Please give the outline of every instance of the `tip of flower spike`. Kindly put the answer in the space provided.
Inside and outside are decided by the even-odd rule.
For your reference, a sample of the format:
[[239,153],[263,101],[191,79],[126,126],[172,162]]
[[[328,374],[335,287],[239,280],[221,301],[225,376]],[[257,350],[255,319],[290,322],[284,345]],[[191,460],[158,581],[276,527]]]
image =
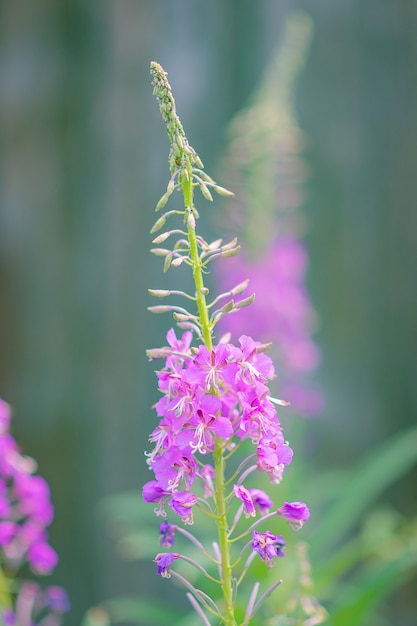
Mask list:
[[[186,160],[192,165],[197,165],[197,167],[203,167],[202,163],[195,151],[189,144],[184,132],[184,130],[176,111],[175,101],[173,97],[172,90],[167,77],[168,75],[159,63],[152,61],[150,65],[150,72],[153,77],[154,94],[158,101],[161,114],[166,126],[171,145],[170,157],[169,158],[171,173],[174,174],[180,165]],[[165,204],[170,194],[170,187],[157,205],[157,211]],[[182,175],[186,175],[187,171],[186,167],[181,167]]]

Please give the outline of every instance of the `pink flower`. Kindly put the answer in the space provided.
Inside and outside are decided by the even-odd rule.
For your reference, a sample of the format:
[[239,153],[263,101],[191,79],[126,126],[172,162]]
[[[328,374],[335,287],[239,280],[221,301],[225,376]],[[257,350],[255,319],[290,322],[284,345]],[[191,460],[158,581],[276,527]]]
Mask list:
[[246,518],[250,517],[250,516],[254,517],[256,514],[254,503],[251,495],[247,489],[242,485],[236,485],[236,483],[233,487],[234,495],[243,502],[244,512]]
[[273,502],[265,492],[258,489],[252,488],[248,490],[251,497],[253,501],[255,507],[261,515],[266,515],[273,506]]
[[168,503],[176,514],[180,516],[183,522],[187,524],[193,524],[193,516],[192,507],[197,503],[197,498],[195,494],[188,492],[175,492],[172,496]]
[[29,548],[27,557],[30,564],[35,572],[43,575],[48,574],[54,569],[58,561],[58,557],[55,551],[46,543],[36,543]]
[[303,526],[304,522],[308,520],[310,516],[310,512],[307,506],[304,502],[297,501],[295,502],[286,502],[278,509],[277,513],[282,517],[286,518],[290,523],[291,527],[295,530],[299,530]]

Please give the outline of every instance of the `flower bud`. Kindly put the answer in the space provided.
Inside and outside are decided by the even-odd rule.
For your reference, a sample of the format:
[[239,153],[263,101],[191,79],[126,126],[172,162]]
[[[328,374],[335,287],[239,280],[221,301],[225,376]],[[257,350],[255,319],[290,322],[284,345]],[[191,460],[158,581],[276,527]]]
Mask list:
[[232,192],[220,186],[216,185],[214,185],[214,190],[220,195],[224,197],[233,197],[235,194]]
[[158,245],[164,242],[171,234],[172,233],[168,231],[166,232],[161,234],[153,239],[152,243]]
[[171,293],[169,290],[160,290],[148,289],[149,294],[155,297],[159,298],[163,298],[168,296],[172,294]]
[[213,201],[213,198],[207,186],[202,182],[200,182],[199,186],[202,194],[205,199],[209,201]]
[[171,193],[166,192],[160,199],[157,204],[155,208],[156,213],[157,212],[163,208],[166,204],[171,194]]

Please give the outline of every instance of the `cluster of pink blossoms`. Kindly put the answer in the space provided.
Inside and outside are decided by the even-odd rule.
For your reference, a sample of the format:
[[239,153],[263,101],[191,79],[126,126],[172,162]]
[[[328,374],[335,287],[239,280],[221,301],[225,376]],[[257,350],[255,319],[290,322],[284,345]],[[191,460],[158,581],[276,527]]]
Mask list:
[[[35,574],[49,575],[58,563],[58,556],[54,549],[49,545],[47,528],[52,521],[54,512],[50,499],[50,490],[48,484],[42,477],[35,475],[36,465],[35,460],[22,455],[15,440],[9,431],[11,416],[10,406],[0,398],[0,561],[2,568],[13,578],[20,567],[28,563]],[[65,590],[55,586],[41,592],[37,584],[28,582],[22,584],[17,597],[15,611],[7,610],[3,617],[7,625],[18,624],[24,626],[33,624],[33,609],[44,614],[48,612],[47,623],[53,625],[61,623],[61,614],[70,608]]]
[[[204,345],[191,349],[192,332],[186,331],[179,341],[171,328],[167,335],[169,347],[148,351],[151,358],[166,357],[165,367],[158,372],[159,388],[163,395],[156,405],[156,411],[161,420],[149,439],[156,445],[149,455],[148,462],[156,477],[144,485],[143,496],[146,501],[158,504],[157,513],[162,515],[166,504],[187,523],[193,523],[192,509],[198,499],[192,490],[194,481],[197,476],[202,482],[206,494],[213,495],[213,468],[208,464],[202,467],[195,458],[196,453],[204,455],[213,451],[216,438],[220,438],[231,451],[238,440],[250,439],[256,447],[256,468],[266,472],[273,483],[280,483],[286,465],[291,462],[293,453],[284,438],[267,382],[275,376],[272,360],[264,352],[265,346],[244,335],[239,340],[239,347],[229,343],[219,343],[210,350]],[[252,515],[263,499],[243,486],[242,475],[234,489],[234,496],[242,501],[247,515]]]

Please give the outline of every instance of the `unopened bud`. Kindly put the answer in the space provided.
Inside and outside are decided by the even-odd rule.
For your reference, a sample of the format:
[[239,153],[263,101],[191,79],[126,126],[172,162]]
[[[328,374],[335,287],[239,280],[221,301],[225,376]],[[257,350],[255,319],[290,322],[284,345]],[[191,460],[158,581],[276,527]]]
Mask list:
[[158,245],[164,242],[171,234],[172,233],[168,231],[166,232],[161,234],[155,238],[153,239],[152,243]]
[[148,309],[150,312],[158,314],[163,313],[170,312],[172,309],[172,307],[168,305],[155,305],[157,306],[152,306],[148,307]]
[[245,291],[249,284],[249,279],[246,279],[246,280],[240,283],[233,288],[230,292],[231,296],[239,295]]
[[203,163],[200,158],[196,153],[194,156],[194,161],[199,168],[203,169],[204,167]]
[[163,215],[157,220],[150,231],[151,234],[155,233],[163,227],[166,221],[166,215]]
[[235,310],[238,310],[245,307],[250,305],[251,304],[252,304],[255,299],[255,293],[250,296],[246,298],[241,300],[235,304]]
[[219,249],[221,245],[222,241],[222,239],[217,239],[208,245],[207,248],[208,251],[212,252]]
[[236,236],[233,240],[226,244],[222,247],[222,251],[226,251],[231,249],[235,247],[237,243],[237,238]]
[[146,354],[149,359],[149,360],[162,358],[166,358],[172,354],[172,349],[167,347],[168,348],[162,348],[150,349],[146,350]]
[[196,225],[194,216],[192,212],[190,210],[187,217],[187,224],[190,228],[195,229],[195,225]]
[[189,322],[191,317],[190,315],[186,315],[176,312],[174,312],[173,315],[174,320],[178,322]]
[[220,186],[216,185],[214,185],[214,190],[220,195],[226,197],[233,197],[235,194],[232,192]]
[[256,345],[256,351],[257,353],[261,353],[265,352],[269,349],[270,349],[273,344],[271,343],[273,342],[268,342],[268,343]]
[[202,287],[200,290],[201,295],[205,296],[209,294],[209,289],[206,287]]
[[163,298],[168,296],[172,294],[171,293],[169,290],[160,290],[148,289],[149,294],[155,297],[159,298]]
[[232,257],[236,255],[240,252],[240,245],[236,247],[231,249],[225,249],[227,250],[222,249],[220,254],[221,254],[222,257]]
[[201,182],[199,185],[201,192],[204,198],[209,201],[213,201],[213,198],[208,188],[205,184]]
[[163,268],[163,272],[166,272],[169,268],[171,264],[172,260],[172,253],[171,253],[167,255],[165,259]]
[[175,181],[171,178],[168,183],[167,188],[167,193],[171,195],[175,189]]
[[170,254],[171,251],[167,249],[159,248],[153,248],[149,251],[157,256],[166,256],[166,255]]
[[166,204],[171,194],[167,192],[160,198],[160,199],[157,204],[155,210],[157,212],[163,208]]
[[235,304],[234,300],[231,300],[225,304],[219,311],[220,312],[224,314],[228,313],[234,309],[235,308]]

